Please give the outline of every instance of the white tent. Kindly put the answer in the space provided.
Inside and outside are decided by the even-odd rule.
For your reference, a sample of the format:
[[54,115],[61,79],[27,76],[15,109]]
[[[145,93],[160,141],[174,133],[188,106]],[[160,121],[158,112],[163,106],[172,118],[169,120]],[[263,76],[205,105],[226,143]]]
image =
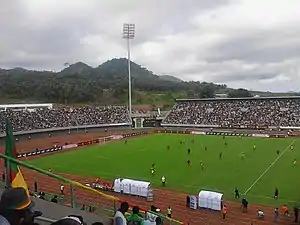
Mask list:
[[214,210],[221,211],[221,207],[222,203],[223,194],[221,193],[210,191],[201,190],[199,194],[199,208],[205,208]]
[[114,192],[120,193],[121,191],[121,179],[115,179],[114,182]]
[[117,178],[119,179],[115,179],[114,184],[114,191],[120,193],[129,194],[138,196],[147,197],[149,192],[150,189],[151,191],[150,182],[139,181],[128,179],[123,179]]
[[126,194],[131,194],[131,186],[132,180],[128,179],[123,179],[121,182],[121,188],[123,185],[123,193]]

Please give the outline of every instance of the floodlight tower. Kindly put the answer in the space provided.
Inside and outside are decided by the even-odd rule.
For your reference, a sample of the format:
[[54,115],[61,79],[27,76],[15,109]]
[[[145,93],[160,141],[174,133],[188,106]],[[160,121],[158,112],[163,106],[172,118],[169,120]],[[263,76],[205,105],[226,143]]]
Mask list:
[[127,45],[128,63],[128,89],[129,95],[128,93],[129,101],[128,100],[129,107],[129,111],[130,117],[132,114],[132,104],[131,87],[131,78],[130,57],[130,39],[134,39],[135,35],[135,24],[128,23],[124,23],[123,26],[123,38],[127,40]]

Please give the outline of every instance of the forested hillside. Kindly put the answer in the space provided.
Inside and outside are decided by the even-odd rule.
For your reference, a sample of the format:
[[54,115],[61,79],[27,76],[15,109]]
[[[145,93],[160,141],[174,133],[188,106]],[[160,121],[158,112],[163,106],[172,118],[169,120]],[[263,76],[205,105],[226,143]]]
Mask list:
[[[24,102],[48,102],[64,104],[127,104],[128,89],[127,60],[123,58],[110,60],[94,68],[80,62],[68,66],[63,70],[57,73],[46,71],[34,71],[21,68],[16,68],[9,70],[0,69],[0,89],[1,103]],[[173,103],[175,98],[206,98],[213,97],[217,93],[228,93],[230,97],[244,97],[252,95],[249,91],[243,89],[237,90],[228,89],[226,85],[219,85],[211,83],[189,82],[184,82],[177,78],[168,75],[164,76],[159,76],[135,63],[131,61],[131,66],[133,97],[133,104],[149,104],[155,106],[160,106],[170,107]]]

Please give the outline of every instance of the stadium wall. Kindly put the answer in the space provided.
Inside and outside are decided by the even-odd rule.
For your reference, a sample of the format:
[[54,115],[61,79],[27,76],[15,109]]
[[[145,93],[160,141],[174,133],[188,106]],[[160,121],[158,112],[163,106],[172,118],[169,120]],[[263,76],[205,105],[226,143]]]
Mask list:
[[[154,127],[132,128],[130,124],[105,124],[103,125],[86,126],[70,127],[58,128],[46,129],[34,130],[22,132],[15,132],[14,134],[18,141],[25,141],[31,139],[39,139],[58,136],[79,134],[92,133],[118,132],[146,130],[150,131],[150,130],[154,131],[155,130],[164,129],[176,131],[178,130],[182,131],[186,130],[203,131],[222,131],[229,132],[249,133],[249,132],[256,133],[282,134],[286,134],[288,129],[287,127],[283,127],[281,130],[275,129],[277,127],[271,127],[267,130],[259,131],[256,129],[251,127],[247,128],[238,128],[240,129],[232,128],[224,128],[217,126],[196,125],[192,125],[162,124],[161,128]],[[3,146],[5,142],[5,134],[1,133],[0,136],[0,146]]]

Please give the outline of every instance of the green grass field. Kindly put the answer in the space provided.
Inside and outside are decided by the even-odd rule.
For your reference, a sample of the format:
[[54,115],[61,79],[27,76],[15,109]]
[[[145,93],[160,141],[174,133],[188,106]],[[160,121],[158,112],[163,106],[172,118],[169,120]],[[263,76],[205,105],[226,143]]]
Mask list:
[[[165,176],[167,180],[167,188],[193,194],[197,193],[202,189],[224,192],[225,199],[234,200],[234,188],[238,187],[241,194],[247,192],[247,197],[250,203],[273,205],[280,203],[291,203],[300,201],[300,194],[299,190],[300,184],[299,174],[300,170],[300,140],[290,139],[279,139],[225,137],[228,144],[226,148],[222,136],[188,135],[166,134],[157,134],[128,140],[128,145],[125,145],[124,140],[116,142],[92,146],[36,159],[29,161],[34,165],[44,169],[51,168],[55,171],[112,180],[119,177],[150,181],[154,187],[161,187],[161,176]],[[279,200],[275,202],[272,198],[276,186],[279,190]],[[154,177],[149,173],[152,163],[156,164],[156,173]],[[187,161],[190,157],[192,164],[191,169],[187,165]],[[288,146],[294,142],[295,147],[292,152]],[[243,161],[240,156],[241,152],[246,153]],[[200,161],[204,163],[204,171],[201,170]],[[223,159],[219,159],[219,152],[223,152]],[[179,144],[180,140],[186,140],[186,144]],[[297,165],[293,164],[293,159],[298,159]],[[191,148],[191,156],[187,152],[187,148]],[[277,156],[276,150],[280,150],[280,157]],[[167,145],[171,145],[171,151],[167,150]],[[256,150],[253,150],[253,145],[256,145]],[[206,152],[203,146],[207,146]],[[193,144],[191,139],[195,140]]]

